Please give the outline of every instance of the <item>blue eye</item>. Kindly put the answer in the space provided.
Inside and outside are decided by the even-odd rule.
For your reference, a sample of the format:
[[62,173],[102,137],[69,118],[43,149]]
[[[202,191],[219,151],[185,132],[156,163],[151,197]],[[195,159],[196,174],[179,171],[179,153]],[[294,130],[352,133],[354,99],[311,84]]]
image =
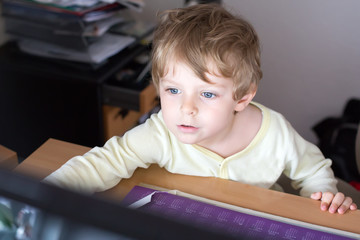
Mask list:
[[169,88],[168,91],[172,94],[178,94],[180,91],[178,89],[174,88]]
[[206,98],[214,98],[216,95],[210,92],[203,92],[202,95],[203,96]]

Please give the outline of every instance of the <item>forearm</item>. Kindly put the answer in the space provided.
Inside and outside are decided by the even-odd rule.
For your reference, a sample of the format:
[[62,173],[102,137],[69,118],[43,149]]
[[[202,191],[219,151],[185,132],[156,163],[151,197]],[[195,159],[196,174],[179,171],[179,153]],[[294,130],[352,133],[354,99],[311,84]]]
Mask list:
[[[310,197],[312,193],[317,192],[329,192],[334,193],[334,194],[338,192],[338,190],[336,186],[337,184],[337,180],[336,180],[330,167],[330,164],[326,164],[326,166],[322,166],[322,168],[318,169],[309,176],[304,180],[297,184],[301,188],[300,193],[301,196]],[[325,160],[328,161],[330,160]]]
[[129,178],[137,167],[147,167],[148,165],[137,158],[136,154],[129,150],[126,145],[125,140],[118,137],[113,137],[102,147],[97,147],[92,149],[87,153],[82,156],[77,156],[71,159],[60,168],[43,180],[45,182],[56,185],[61,187],[83,192],[89,192],[91,193],[108,189],[114,186],[123,178]]

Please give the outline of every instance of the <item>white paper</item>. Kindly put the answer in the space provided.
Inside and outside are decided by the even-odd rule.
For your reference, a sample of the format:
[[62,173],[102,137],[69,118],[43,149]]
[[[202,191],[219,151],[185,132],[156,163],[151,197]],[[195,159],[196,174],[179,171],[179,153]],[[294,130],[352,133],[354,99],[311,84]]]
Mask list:
[[30,39],[19,39],[19,46],[22,51],[35,55],[52,58],[62,59],[82,62],[93,63],[100,63],[119,52],[128,46],[136,40],[132,37],[114,34],[106,33],[100,40],[90,45],[88,49],[83,51],[67,48],[41,41]]
[[90,7],[100,2],[103,2],[111,4],[112,3],[118,2],[131,9],[138,11],[140,11],[144,5],[144,4],[143,0],[34,0],[40,3],[57,5],[62,7],[75,6],[73,5],[85,7]]

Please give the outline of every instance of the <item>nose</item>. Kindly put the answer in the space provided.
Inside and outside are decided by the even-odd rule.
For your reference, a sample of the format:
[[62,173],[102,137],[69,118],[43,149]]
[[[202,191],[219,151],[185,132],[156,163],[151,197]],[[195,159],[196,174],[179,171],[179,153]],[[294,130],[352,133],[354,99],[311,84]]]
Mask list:
[[184,114],[189,115],[193,115],[193,116],[197,114],[198,113],[198,109],[197,104],[195,99],[191,97],[184,97],[182,102],[181,109],[180,109]]

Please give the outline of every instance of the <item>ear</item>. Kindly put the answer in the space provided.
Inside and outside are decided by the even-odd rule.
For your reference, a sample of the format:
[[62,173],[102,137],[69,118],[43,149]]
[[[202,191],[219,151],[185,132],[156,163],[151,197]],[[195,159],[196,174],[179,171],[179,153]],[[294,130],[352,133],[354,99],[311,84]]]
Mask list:
[[254,88],[256,89],[252,89],[239,100],[238,101],[234,109],[234,111],[239,112],[243,111],[253,99],[255,96],[257,91],[256,90],[258,89]]

